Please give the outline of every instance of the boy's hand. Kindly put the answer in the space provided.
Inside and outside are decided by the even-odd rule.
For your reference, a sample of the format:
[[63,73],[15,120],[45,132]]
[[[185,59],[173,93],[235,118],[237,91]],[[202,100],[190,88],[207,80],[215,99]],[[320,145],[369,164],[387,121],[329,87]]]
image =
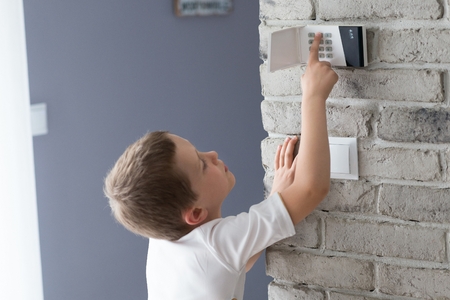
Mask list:
[[283,145],[279,145],[276,152],[274,164],[275,172],[271,193],[271,195],[276,192],[281,192],[286,188],[291,185],[295,177],[296,157],[294,160],[294,152],[295,146],[298,140],[297,136],[292,138],[288,137],[284,141]]
[[302,76],[301,80],[303,92],[303,99],[307,100],[312,99],[322,100],[325,101],[328,97],[334,85],[338,79],[338,75],[333,71],[329,62],[325,61],[319,61],[319,44],[322,37],[322,33],[316,33],[313,44],[311,45],[309,58],[306,71]]

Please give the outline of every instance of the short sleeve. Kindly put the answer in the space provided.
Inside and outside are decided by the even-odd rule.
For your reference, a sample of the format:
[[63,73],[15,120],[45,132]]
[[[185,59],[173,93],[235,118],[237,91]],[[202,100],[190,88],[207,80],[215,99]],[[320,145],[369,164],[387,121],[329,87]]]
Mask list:
[[220,221],[207,223],[200,227],[205,235],[205,240],[207,245],[217,258],[229,269],[239,272],[246,264],[249,258],[276,242],[280,240],[291,236],[295,234],[295,229],[289,214],[283,202],[278,193],[274,193],[264,201],[251,207],[248,213],[242,213],[236,216],[220,219]]

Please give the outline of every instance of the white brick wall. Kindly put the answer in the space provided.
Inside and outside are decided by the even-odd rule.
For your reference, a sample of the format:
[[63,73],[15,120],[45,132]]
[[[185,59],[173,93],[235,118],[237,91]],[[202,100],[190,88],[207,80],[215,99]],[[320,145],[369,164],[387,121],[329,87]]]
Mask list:
[[297,235],[276,244],[267,250],[267,273],[275,279],[269,287],[269,300],[307,299],[311,300],[450,299],[450,98],[449,94],[450,46],[450,0],[260,0],[260,56],[264,62],[260,68],[262,92],[265,99],[261,104],[263,125],[269,136],[261,143],[263,165],[267,173],[263,182],[269,191],[273,178],[273,158],[277,145],[281,143],[285,135],[301,135],[300,113],[302,93],[300,78],[304,71],[304,65],[268,74],[266,62],[269,33],[282,28],[307,24],[365,24],[368,32],[369,67],[362,69],[336,68],[340,80],[331,93],[327,109],[329,135],[339,137],[358,137],[360,179],[356,181],[332,180],[330,193],[314,212],[296,227]]

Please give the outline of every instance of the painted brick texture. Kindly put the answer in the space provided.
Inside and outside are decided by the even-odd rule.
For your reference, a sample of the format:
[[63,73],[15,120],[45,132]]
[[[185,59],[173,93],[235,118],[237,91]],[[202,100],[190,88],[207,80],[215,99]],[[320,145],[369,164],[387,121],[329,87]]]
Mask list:
[[443,16],[444,9],[439,1],[433,0],[401,0],[393,1],[389,0],[367,1],[341,0],[318,0],[318,16],[323,20],[346,19],[365,19],[363,20],[371,19],[407,19],[434,20],[439,19]]
[[[331,97],[336,98],[347,98],[398,101],[423,102],[444,102],[444,73],[440,71],[428,69],[384,69],[370,70],[354,69],[350,70],[344,69],[337,69],[336,71],[340,78],[333,90]],[[261,79],[264,96],[296,96],[301,95],[301,86],[298,78],[304,73],[305,67],[287,69],[271,73],[270,74],[264,66],[261,69]],[[408,88],[399,88],[406,84]]]
[[405,296],[421,299],[437,299],[442,300],[450,298],[450,285],[448,284],[450,281],[450,273],[448,269],[425,269],[407,268],[398,266],[384,265],[380,265],[380,290],[387,294]]
[[313,0],[260,0],[260,19],[278,19],[278,20],[282,19],[301,20],[312,19],[314,16],[314,9]]
[[385,109],[381,112],[380,121],[378,128],[378,134],[380,138],[388,141],[409,142],[442,143],[450,143],[450,110],[441,108],[394,108],[390,107]]
[[269,300],[281,299],[286,300],[326,300],[325,292],[315,291],[304,287],[298,286],[287,286],[274,283],[269,284]]
[[381,214],[395,218],[406,220],[411,220],[421,222],[450,223],[450,188],[437,188],[384,184],[381,189],[379,195],[379,209]]
[[382,222],[358,221],[349,219],[337,218],[326,218],[326,225],[325,245],[327,249],[343,252],[348,252],[369,254],[386,257],[395,257],[442,262],[446,260],[445,230],[437,230],[430,228],[421,228],[414,225],[400,225],[387,222]]
[[450,0],[295,0],[260,0],[260,57],[263,61],[260,68],[261,87],[264,98],[261,104],[262,123],[269,136],[261,142],[262,163],[266,172],[264,183],[266,194],[270,191],[274,175],[273,160],[277,145],[281,144],[285,136],[297,135],[301,138],[301,111],[302,91],[300,80],[306,66],[300,66],[271,73],[267,71],[267,50],[269,33],[283,28],[309,24],[349,24],[365,25],[367,30],[369,66],[361,69],[335,68],[340,80],[334,88],[327,103],[328,135],[335,137],[354,137],[358,138],[359,180],[332,180],[329,194],[313,213],[296,226],[296,235],[275,244],[267,250],[267,273],[275,279],[269,286],[269,300],[291,299],[336,300],[425,299],[450,300],[450,98],[448,92],[450,84]]
[[[267,274],[282,280],[292,280],[297,283],[317,285],[333,288],[358,289],[366,289],[370,290],[374,289],[374,264],[371,262],[342,257],[321,256],[302,253],[288,249],[278,248],[271,248],[267,253]],[[341,271],[346,269],[346,273]]]
[[450,29],[446,28],[405,28],[401,29],[382,30],[378,33],[379,43],[378,52],[379,50],[379,59],[384,62],[393,63],[403,63],[407,62],[424,63],[450,63]]

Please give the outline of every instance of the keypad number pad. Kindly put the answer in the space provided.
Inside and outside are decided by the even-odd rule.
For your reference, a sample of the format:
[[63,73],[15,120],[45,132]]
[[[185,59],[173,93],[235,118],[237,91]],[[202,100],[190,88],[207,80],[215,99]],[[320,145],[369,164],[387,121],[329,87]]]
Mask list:
[[[332,59],[333,57],[333,52],[332,39],[332,34],[330,33],[323,33],[319,48],[319,58],[323,58]],[[311,46],[314,40],[315,34],[314,32],[309,32],[308,35],[308,44]]]

